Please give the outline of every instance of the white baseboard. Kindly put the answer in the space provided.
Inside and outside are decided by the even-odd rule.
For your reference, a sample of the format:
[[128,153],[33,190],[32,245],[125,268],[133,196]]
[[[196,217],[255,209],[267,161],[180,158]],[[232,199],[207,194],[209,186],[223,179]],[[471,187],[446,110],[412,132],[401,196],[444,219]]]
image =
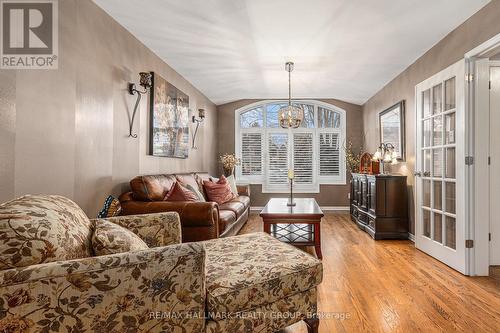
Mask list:
[[[320,208],[324,211],[348,211],[350,210],[349,206],[321,206]],[[265,207],[259,206],[251,206],[250,209],[252,211],[260,211]]]
[[321,206],[320,208],[324,211],[350,211],[350,207],[348,206]]
[[415,242],[415,235],[414,235],[410,233],[408,235],[408,239],[412,241],[413,242]]

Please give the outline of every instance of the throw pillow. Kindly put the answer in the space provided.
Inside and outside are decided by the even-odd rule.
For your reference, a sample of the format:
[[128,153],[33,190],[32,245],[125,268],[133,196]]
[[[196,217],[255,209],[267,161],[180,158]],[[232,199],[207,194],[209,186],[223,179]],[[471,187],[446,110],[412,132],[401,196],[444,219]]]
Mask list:
[[143,250],[148,249],[147,245],[144,241],[131,231],[116,224],[102,219],[97,219],[94,231],[92,238],[92,245],[95,255],[97,256]]
[[197,195],[192,191],[182,185],[181,184],[181,183],[177,181],[168,193],[166,197],[165,196],[165,201],[182,201],[195,202],[200,201]]
[[204,188],[207,195],[209,201],[215,202],[219,204],[222,204],[229,201],[235,197],[234,193],[232,191],[228,181],[224,176],[222,176],[217,183],[212,182],[208,181],[204,181]]
[[189,184],[188,185],[187,183],[186,188],[194,193],[198,198],[197,202],[198,201],[202,202],[206,202],[206,200],[205,198],[198,188],[197,186],[196,188]]
[[96,217],[101,218],[102,218],[118,216],[121,212],[122,209],[119,200],[110,195],[106,198],[106,199],[103,207]]
[[0,205],[0,270],[71,259],[84,258],[92,256],[91,241],[92,229],[92,223],[81,209],[72,201],[64,197],[56,195],[26,195],[20,198],[4,203]]
[[226,178],[230,186],[232,191],[235,196],[238,196],[238,190],[236,184],[235,178],[233,174],[232,174]]

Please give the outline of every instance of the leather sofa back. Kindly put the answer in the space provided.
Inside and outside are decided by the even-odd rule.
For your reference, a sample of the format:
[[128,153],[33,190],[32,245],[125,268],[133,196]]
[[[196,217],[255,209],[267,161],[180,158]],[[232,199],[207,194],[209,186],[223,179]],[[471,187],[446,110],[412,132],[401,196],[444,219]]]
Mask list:
[[163,201],[165,197],[177,180],[185,184],[189,184],[194,187],[198,187],[203,194],[202,181],[211,179],[208,173],[180,173],[178,174],[143,175],[141,176],[137,176],[130,181],[130,186],[133,193],[133,199],[141,201]]

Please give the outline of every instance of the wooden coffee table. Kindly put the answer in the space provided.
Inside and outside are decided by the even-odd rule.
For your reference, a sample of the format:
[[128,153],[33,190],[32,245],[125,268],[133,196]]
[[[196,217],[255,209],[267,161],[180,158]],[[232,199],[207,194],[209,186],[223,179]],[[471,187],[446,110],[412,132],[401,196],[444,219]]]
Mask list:
[[314,198],[298,198],[294,199],[296,206],[291,207],[287,206],[288,198],[271,198],[260,214],[263,220],[264,226],[264,231],[281,241],[298,246],[314,246],[317,257],[322,260],[320,230],[320,223],[324,214]]

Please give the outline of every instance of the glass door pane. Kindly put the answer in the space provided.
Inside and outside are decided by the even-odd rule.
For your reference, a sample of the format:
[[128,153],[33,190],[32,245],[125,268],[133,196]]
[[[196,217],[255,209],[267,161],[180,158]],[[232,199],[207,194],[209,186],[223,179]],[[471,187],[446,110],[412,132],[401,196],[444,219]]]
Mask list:
[[442,182],[440,181],[434,181],[433,194],[434,192],[433,208],[437,210],[441,210],[442,208]]
[[446,229],[445,236],[446,237],[445,244],[446,246],[453,249],[456,249],[456,225],[455,218],[447,216],[446,215],[445,224],[445,231]]
[[445,111],[447,110],[454,109],[455,107],[455,77],[452,78],[445,81]]
[[430,111],[431,107],[430,94],[431,96],[430,89],[428,89],[422,93],[422,118],[428,117],[431,113]]
[[433,239],[438,242],[441,243],[442,243],[442,215],[438,213],[434,213],[434,220],[433,222],[434,226],[433,231]]
[[445,202],[446,212],[448,213],[455,214],[456,210],[455,203],[455,195],[456,197],[455,190],[455,183],[451,182],[446,182],[445,185]]
[[455,113],[445,114],[445,143],[448,144],[454,144],[455,142]]
[[441,113],[442,109],[442,85],[440,84],[433,87],[433,94],[432,113],[435,114]]
[[430,238],[431,223],[430,218],[430,211],[426,210],[423,210],[423,235]]

